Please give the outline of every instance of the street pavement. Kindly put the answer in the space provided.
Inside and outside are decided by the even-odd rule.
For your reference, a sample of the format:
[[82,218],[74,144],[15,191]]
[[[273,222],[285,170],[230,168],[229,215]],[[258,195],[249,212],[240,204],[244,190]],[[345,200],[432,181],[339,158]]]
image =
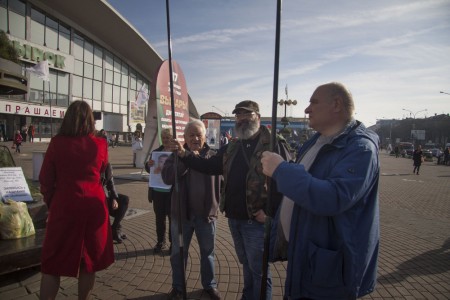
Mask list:
[[[361,299],[450,299],[450,167],[438,165],[434,162],[424,162],[419,175],[413,174],[412,159],[391,157],[383,152],[380,156],[381,165],[380,190],[381,240],[377,290]],[[110,160],[113,164],[116,186],[118,191],[130,197],[130,208],[126,218],[122,224],[124,233],[129,237],[121,244],[114,244],[116,262],[106,270],[98,272],[92,299],[166,299],[171,289],[171,272],[169,252],[154,255],[152,249],[156,243],[156,232],[152,206],[147,200],[147,174],[140,169],[132,167],[132,152],[130,146],[120,146],[115,148],[110,148]],[[242,270],[237,258],[225,218],[221,215],[218,221],[216,243],[216,276],[223,299],[240,299],[243,282]],[[39,267],[0,276],[0,299],[38,299],[40,279]],[[194,236],[189,253],[189,260],[186,271],[188,299],[210,299],[202,289],[200,276],[199,249]],[[17,166],[22,166],[26,178],[33,178],[32,152],[46,150],[47,143],[24,143],[21,154],[13,154]],[[282,299],[285,277],[286,263],[274,263],[271,267],[273,278],[273,299]],[[77,279],[64,277],[61,281],[61,286],[58,299],[77,299]],[[9,147],[11,143],[3,143]]]

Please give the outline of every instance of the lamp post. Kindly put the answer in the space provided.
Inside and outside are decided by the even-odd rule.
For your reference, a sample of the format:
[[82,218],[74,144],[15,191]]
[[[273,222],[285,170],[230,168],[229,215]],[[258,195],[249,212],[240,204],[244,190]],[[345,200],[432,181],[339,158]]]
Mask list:
[[413,132],[415,129],[415,123],[416,115],[421,112],[427,111],[427,109],[420,110],[414,113],[413,111],[406,109],[403,108],[402,110],[407,111],[410,113],[410,117],[413,116],[412,130],[411,129],[412,143],[414,147],[415,145],[415,138],[416,134],[417,133]]
[[281,124],[285,127],[283,127],[283,131],[286,132],[285,128],[286,128],[287,125],[289,125],[289,120],[286,115],[287,111],[287,106],[293,105],[297,105],[297,100],[293,100],[289,99],[288,95],[288,91],[287,84],[285,90],[286,95],[286,99],[285,100],[283,99],[279,100],[278,103],[280,105],[284,105],[284,116],[281,120]]

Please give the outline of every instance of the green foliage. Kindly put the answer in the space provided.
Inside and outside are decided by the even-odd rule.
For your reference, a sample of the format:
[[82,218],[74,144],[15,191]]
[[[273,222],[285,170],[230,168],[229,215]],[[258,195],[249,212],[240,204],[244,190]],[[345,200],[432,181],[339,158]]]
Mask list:
[[17,51],[13,46],[8,37],[4,31],[0,31],[0,58],[1,58],[12,61],[16,63],[19,63],[19,56]]
[[0,147],[0,166],[1,168],[6,167],[15,167],[15,163],[7,147]]

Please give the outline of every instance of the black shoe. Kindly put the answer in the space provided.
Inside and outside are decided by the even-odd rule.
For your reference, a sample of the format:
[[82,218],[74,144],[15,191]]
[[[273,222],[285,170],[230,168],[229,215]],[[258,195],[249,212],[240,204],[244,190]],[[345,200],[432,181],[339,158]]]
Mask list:
[[169,293],[168,298],[168,299],[172,299],[176,300],[179,299],[183,299],[183,294],[182,292],[177,290],[178,289],[173,288],[171,292]]
[[121,244],[123,241],[119,234],[118,234],[117,230],[113,230],[112,233],[113,240],[117,242],[119,244]]
[[162,242],[163,243],[159,242],[158,242],[153,249],[154,254],[155,253],[159,253],[163,250],[166,249],[166,244]]
[[217,288],[211,288],[203,290],[208,294],[211,299],[216,300],[220,300],[221,298],[220,292],[219,292]]
[[124,240],[127,239],[127,235],[125,234],[120,233],[119,236],[122,237],[120,238]]

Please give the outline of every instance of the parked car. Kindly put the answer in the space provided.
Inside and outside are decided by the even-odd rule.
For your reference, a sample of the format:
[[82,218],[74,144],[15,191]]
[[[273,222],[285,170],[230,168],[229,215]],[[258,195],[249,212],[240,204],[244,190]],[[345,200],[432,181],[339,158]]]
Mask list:
[[432,154],[433,157],[438,157],[438,155],[437,155],[439,151],[439,149],[438,148],[434,148],[430,150]]
[[432,151],[428,149],[424,149],[422,152],[424,157],[424,160],[427,161],[433,161],[433,156]]
[[402,157],[412,157],[414,151],[414,147],[410,146],[411,147],[403,147],[403,149],[401,153]]

